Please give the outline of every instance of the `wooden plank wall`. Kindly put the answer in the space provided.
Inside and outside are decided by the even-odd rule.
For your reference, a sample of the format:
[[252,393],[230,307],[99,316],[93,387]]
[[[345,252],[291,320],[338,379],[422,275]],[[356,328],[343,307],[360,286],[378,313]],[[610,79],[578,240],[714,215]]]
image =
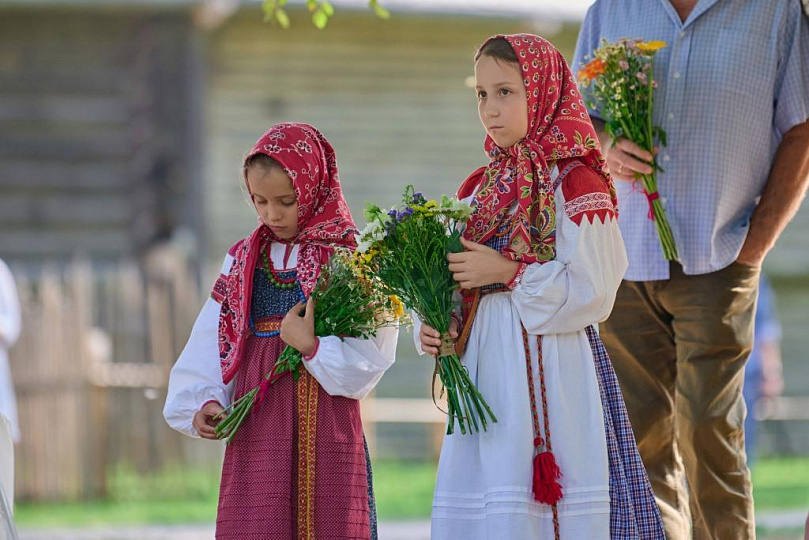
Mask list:
[[183,135],[190,112],[186,61],[191,37],[190,24],[182,14],[18,8],[1,10],[0,19],[0,253],[6,260],[39,262],[47,258],[68,258],[77,252],[107,258],[134,253],[192,212],[185,207],[197,203],[189,194],[187,150]]
[[[283,32],[262,22],[255,11],[246,9],[210,35],[208,42],[208,97],[206,102],[205,179],[204,201],[212,268],[217,266],[229,246],[252,228],[256,222],[240,190],[240,162],[251,145],[273,122],[294,120],[309,122],[322,130],[336,148],[343,186],[356,221],[362,225],[363,200],[394,203],[405,184],[413,183],[431,195],[454,191],[467,174],[484,162],[482,147],[483,132],[478,120],[473,90],[466,83],[473,70],[472,58],[477,45],[494,33],[530,30],[530,25],[514,21],[456,17],[421,17],[398,14],[386,22],[363,12],[338,12],[323,33],[311,28],[304,13],[293,13],[292,29]],[[557,37],[571,54],[576,29],[564,27]]]

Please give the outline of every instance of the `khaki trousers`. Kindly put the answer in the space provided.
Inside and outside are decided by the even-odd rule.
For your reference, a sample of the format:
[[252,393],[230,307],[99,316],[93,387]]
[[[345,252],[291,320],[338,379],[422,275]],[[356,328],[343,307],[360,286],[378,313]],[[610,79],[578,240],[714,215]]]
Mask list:
[[735,263],[718,272],[692,276],[684,274],[680,265],[673,262],[669,280],[621,283],[612,315],[599,329],[616,371],[641,455],[658,502],[668,539],[738,540],[755,538],[752,487],[744,449],[743,423],[746,412],[742,394],[744,365],[752,347],[755,307],[760,270]]

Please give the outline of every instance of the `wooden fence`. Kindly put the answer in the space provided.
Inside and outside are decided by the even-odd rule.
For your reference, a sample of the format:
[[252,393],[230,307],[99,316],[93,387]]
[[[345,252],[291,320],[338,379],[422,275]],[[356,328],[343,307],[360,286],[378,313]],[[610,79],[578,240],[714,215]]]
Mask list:
[[17,500],[76,500],[103,496],[106,491],[106,473],[112,464],[125,463],[141,471],[154,470],[182,457],[182,436],[167,428],[161,415],[169,369],[184,344],[203,298],[192,271],[175,257],[155,255],[146,269],[128,260],[105,268],[95,268],[85,261],[76,261],[65,268],[47,267],[32,280],[17,273],[24,329],[10,356],[12,375],[16,387],[22,438],[16,453]]
[[[22,439],[16,450],[16,500],[61,501],[103,497],[107,491],[107,474],[114,466],[125,465],[141,472],[158,471],[169,465],[208,464],[221,460],[221,446],[194,441],[171,430],[161,418],[169,372],[186,341],[205,295],[192,270],[176,258],[165,253],[153,256],[145,266],[127,260],[104,267],[93,267],[86,261],[76,261],[66,267],[47,267],[33,278],[26,278],[24,272],[15,272],[22,306],[23,331],[10,356],[12,374],[17,394]],[[427,452],[436,457],[441,443],[445,418],[428,399],[376,399],[372,397],[362,403],[368,441],[373,451],[377,441],[376,423],[431,425]]]

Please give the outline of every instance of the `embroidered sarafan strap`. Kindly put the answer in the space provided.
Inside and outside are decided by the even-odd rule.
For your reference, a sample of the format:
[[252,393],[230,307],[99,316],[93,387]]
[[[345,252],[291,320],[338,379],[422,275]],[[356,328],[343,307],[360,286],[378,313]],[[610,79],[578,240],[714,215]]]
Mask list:
[[555,540],[560,540],[560,529],[557,503],[562,497],[562,490],[558,480],[562,475],[552,453],[545,381],[542,357],[542,341],[541,336],[537,336],[538,355],[538,372],[543,414],[544,441],[540,433],[540,428],[535,389],[528,334],[523,325],[522,331],[529,391],[534,436],[534,445],[536,454],[533,460],[533,468],[532,489],[534,497],[538,502],[550,505],[552,509]]
[[298,465],[297,488],[298,503],[297,520],[297,540],[315,540],[314,504],[315,486],[315,450],[318,397],[319,384],[306,370],[301,370],[301,375],[296,384],[297,388],[298,434]]

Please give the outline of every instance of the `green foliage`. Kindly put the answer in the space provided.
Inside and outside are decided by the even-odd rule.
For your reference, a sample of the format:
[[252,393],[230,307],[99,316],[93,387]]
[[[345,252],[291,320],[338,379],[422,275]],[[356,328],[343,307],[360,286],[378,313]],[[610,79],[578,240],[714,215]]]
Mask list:
[[[406,307],[416,312],[422,321],[438,331],[443,337],[444,349],[452,350],[452,341],[448,334],[452,313],[457,304],[455,293],[458,287],[449,268],[447,254],[462,251],[459,225],[468,219],[471,209],[468,205],[444,196],[441,201],[427,200],[411,186],[406,187],[401,204],[387,212],[370,203],[364,213],[368,223],[360,235],[359,252],[364,254],[365,261],[375,267],[375,272],[390,293],[399,297]],[[436,358],[436,370],[446,394],[449,419],[447,433],[452,434],[457,421],[462,434],[476,432],[487,427],[487,416],[495,423],[496,418],[456,354],[444,351]]]
[[[220,477],[220,467],[194,468],[174,467],[155,473],[141,474],[128,467],[119,467],[109,472],[110,496],[107,500],[70,503],[18,503],[15,509],[15,522],[20,529],[32,528],[75,527],[181,523],[213,523],[215,519]],[[436,464],[430,461],[406,462],[373,460],[374,484],[379,520],[429,519],[435,478]],[[809,457],[760,459],[755,465],[753,471],[754,494],[757,511],[805,509],[809,506]],[[796,538],[793,534],[782,538]]]
[[[271,22],[280,26],[281,28],[286,29],[290,27],[290,19],[285,7],[288,0],[263,0],[262,7],[265,22]],[[311,19],[314,26],[319,29],[324,29],[335,12],[333,5],[327,0],[307,0],[306,5],[308,10],[311,15]],[[382,19],[390,19],[390,12],[380,4],[378,0],[369,0],[368,6],[374,13],[378,17]]]
[[[602,39],[602,45],[593,52],[593,58],[579,72],[579,82],[588,107],[599,110],[605,122],[604,129],[613,140],[613,144],[620,138],[626,138],[654,155],[656,143],[666,145],[666,134],[662,128],[653,125],[654,95],[657,83],[654,79],[654,56],[659,49],[666,46],[665,42],[656,41],[650,42],[634,39],[621,39],[612,43]],[[678,252],[663,205],[657,194],[656,172],[664,170],[659,166],[656,156],[651,160],[652,174],[635,174],[635,179],[641,181],[650,203],[650,219],[654,219],[664,257],[668,260],[677,260]],[[596,148],[597,142],[588,137],[585,141],[575,140],[588,148]]]
[[[314,306],[314,335],[321,337],[329,336],[350,337],[367,339],[375,336],[379,328],[397,325],[403,313],[399,299],[385,293],[382,283],[367,274],[367,269],[358,256],[345,249],[337,249],[322,270],[311,296]],[[215,417],[219,422],[216,427],[217,436],[229,443],[253,409],[256,402],[260,402],[269,385],[290,371],[295,381],[299,379],[302,361],[302,353],[287,344],[262,384],[239,398]]]

